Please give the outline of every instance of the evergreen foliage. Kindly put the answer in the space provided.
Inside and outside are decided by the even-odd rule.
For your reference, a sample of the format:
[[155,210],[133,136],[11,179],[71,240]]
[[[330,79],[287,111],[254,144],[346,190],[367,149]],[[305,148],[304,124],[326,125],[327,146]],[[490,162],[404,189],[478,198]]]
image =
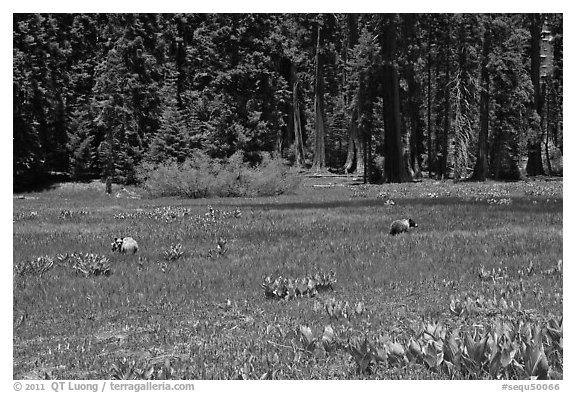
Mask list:
[[[528,174],[539,173],[546,154],[546,174],[561,174],[563,95],[563,19],[561,14],[522,15],[448,14],[373,15],[307,14],[13,14],[13,172],[15,188],[36,183],[50,173],[65,173],[75,179],[94,177],[122,183],[137,183],[142,165],[183,165],[201,151],[205,160],[225,160],[242,150],[242,159],[252,165],[258,162],[263,152],[292,160],[300,168],[313,165],[368,176],[367,181],[407,181],[427,170],[433,176],[468,179],[477,160],[481,120],[481,70],[486,69],[488,123],[487,176],[496,179],[518,179],[524,175],[523,159],[530,156]],[[534,39],[539,31],[548,51],[541,63],[539,82],[535,74],[541,47]],[[486,38],[491,41],[483,64],[483,44]],[[321,124],[324,131],[317,133],[316,124]]]

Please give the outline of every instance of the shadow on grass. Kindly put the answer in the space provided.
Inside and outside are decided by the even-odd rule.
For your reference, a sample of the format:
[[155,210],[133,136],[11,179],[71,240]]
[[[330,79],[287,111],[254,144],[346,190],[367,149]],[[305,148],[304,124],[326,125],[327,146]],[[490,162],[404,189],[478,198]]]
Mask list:
[[[13,193],[25,193],[49,191],[55,189],[60,183],[71,181],[69,173],[57,172],[51,172],[49,173],[37,173],[25,176],[18,176],[13,178]],[[77,182],[90,181],[90,179],[79,179],[81,180],[76,180]]]
[[[510,205],[490,205],[484,200],[479,201],[454,197],[441,197],[437,198],[412,198],[394,199],[396,206],[444,206],[469,205],[494,208],[495,209],[504,209],[508,211],[515,211],[535,213],[539,212],[541,213],[562,211],[562,198],[525,197],[525,198],[514,197],[510,198],[512,202]],[[242,207],[260,210],[286,210],[321,209],[354,208],[379,207],[387,206],[385,202],[380,199],[367,198],[361,199],[309,202],[299,202],[257,203],[243,204]]]

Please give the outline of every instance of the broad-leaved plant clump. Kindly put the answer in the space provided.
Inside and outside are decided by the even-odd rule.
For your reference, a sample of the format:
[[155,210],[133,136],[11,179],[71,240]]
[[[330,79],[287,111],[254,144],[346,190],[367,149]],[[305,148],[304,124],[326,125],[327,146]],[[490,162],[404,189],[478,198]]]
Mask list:
[[60,263],[73,269],[76,273],[85,277],[94,276],[108,276],[112,273],[111,266],[111,262],[108,257],[91,253],[69,253],[71,254],[58,255],[58,259]]

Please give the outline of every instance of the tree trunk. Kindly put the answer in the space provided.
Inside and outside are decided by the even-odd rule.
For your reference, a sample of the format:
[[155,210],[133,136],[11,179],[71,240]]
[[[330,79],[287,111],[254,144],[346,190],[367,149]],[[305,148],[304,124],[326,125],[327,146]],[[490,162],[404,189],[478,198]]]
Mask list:
[[358,175],[362,175],[365,173],[366,163],[366,147],[364,142],[365,140],[365,124],[359,123],[363,116],[361,100],[363,96],[363,91],[362,83],[360,83],[357,98],[355,113],[357,122],[355,134],[357,145],[356,143],[357,150],[356,158],[357,156],[356,168],[355,173]]
[[113,139],[113,132],[111,127],[107,134],[107,138],[109,146],[108,147],[108,161],[106,167],[106,178],[105,182],[106,186],[106,194],[112,194],[112,185],[114,173],[114,164]]
[[[420,177],[420,170],[422,162],[423,144],[423,135],[424,123],[420,111],[422,105],[421,88],[420,80],[416,75],[414,67],[418,59],[418,54],[414,51],[410,51],[410,56],[406,70],[406,79],[408,87],[408,108],[410,129],[409,136],[409,150],[406,154],[408,159],[408,170]],[[415,27],[417,22],[416,19],[416,14],[406,14],[404,17],[404,32],[409,44],[415,43],[416,39]]]
[[471,180],[480,181],[486,181],[488,173],[488,146],[489,112],[489,73],[487,68],[489,57],[491,42],[490,22],[487,22],[484,38],[482,53],[481,78],[480,87],[480,128],[478,140],[477,158]]
[[112,177],[107,175],[105,183],[106,194],[111,195],[112,191]]
[[381,38],[382,46],[382,58],[384,63],[382,68],[382,78],[383,114],[385,134],[385,152],[384,175],[386,181],[398,183],[412,180],[406,170],[403,158],[403,149],[401,135],[400,99],[399,96],[399,84],[397,67],[394,63],[395,58],[396,30],[395,15],[390,16],[384,16]]
[[546,82],[543,85],[543,91],[544,101],[546,105],[545,128],[546,137],[545,142],[545,149],[546,159],[548,171],[548,175],[551,176],[552,174],[552,168],[549,151],[550,132],[549,132],[550,100]]
[[[533,104],[533,108],[542,119],[542,102],[540,88],[540,37],[542,30],[542,18],[540,14],[530,14],[531,50],[531,78],[533,85],[534,93]],[[528,176],[544,175],[541,146],[542,138],[542,134],[538,126],[538,130],[532,130],[532,135],[528,139],[528,158],[526,170]]]
[[448,148],[450,124],[450,91],[449,87],[450,81],[450,22],[448,19],[447,24],[446,54],[445,67],[445,77],[446,79],[444,97],[444,121],[442,141],[442,158],[440,164],[440,174],[442,179],[446,179],[448,176]]
[[368,139],[365,132],[362,132],[363,157],[363,161],[365,164],[362,169],[363,181],[364,184],[367,184],[369,179],[368,178],[368,165],[369,159],[368,154],[369,150],[367,144],[367,139]]
[[324,108],[324,87],[322,67],[322,60],[323,58],[320,53],[321,49],[320,42],[321,27],[319,23],[317,31],[316,61],[315,84],[315,150],[313,166],[314,171],[319,172],[325,168],[325,125],[326,127]]
[[298,89],[299,81],[295,66],[292,62],[291,68],[291,72],[293,84],[292,99],[292,104],[293,114],[292,119],[294,132],[295,156],[296,166],[301,167],[304,163],[304,146],[303,141],[301,124],[300,109],[298,95]]
[[428,132],[427,139],[428,169],[428,173],[430,179],[434,176],[432,174],[433,170],[434,154],[432,150],[432,140],[431,105],[431,67],[432,69],[431,61],[431,57],[432,49],[431,51],[432,37],[432,17],[430,17],[428,28],[429,29],[428,36],[428,59],[427,70],[428,74],[427,85],[427,119],[428,123],[427,126]]
[[519,135],[516,133],[512,134],[500,129],[495,129],[494,132],[495,136],[493,141],[491,159],[491,170],[494,180],[508,180],[513,181],[520,180],[522,176],[519,167]]
[[353,172],[357,175],[362,175],[364,172],[364,152],[363,145],[360,140],[358,125],[359,112],[357,103],[355,104],[351,115],[351,120],[349,128],[349,139],[347,159],[344,168],[344,173],[351,173],[355,162],[355,168]]
[[348,144],[347,151],[347,155],[345,163],[343,167],[344,174],[349,174],[352,170],[353,165],[355,160],[355,151],[356,153],[355,143],[353,135],[353,127],[356,128],[355,124],[353,124],[354,120],[354,116],[353,115],[349,127]]
[[401,139],[399,97],[399,87],[397,69],[391,65],[385,65],[383,72],[383,113],[385,133],[385,161],[384,170],[386,181],[395,183],[406,182],[411,180],[404,166],[402,141]]
[[[350,93],[349,102],[353,101],[348,132],[349,132],[347,158],[344,167],[344,173],[350,173],[355,163],[356,163],[354,173],[361,176],[364,172],[364,153],[363,144],[360,142],[358,126],[358,122],[360,118],[358,115],[359,107],[359,98],[362,92],[358,91],[354,99]],[[349,31],[348,49],[351,50],[358,44],[358,35],[357,14],[347,14],[348,31]]]
[[114,136],[114,126],[107,126],[106,138],[108,145],[107,159],[106,170],[106,177],[105,182],[106,188],[105,190],[106,194],[111,195],[112,191],[112,185],[115,169],[115,165]]

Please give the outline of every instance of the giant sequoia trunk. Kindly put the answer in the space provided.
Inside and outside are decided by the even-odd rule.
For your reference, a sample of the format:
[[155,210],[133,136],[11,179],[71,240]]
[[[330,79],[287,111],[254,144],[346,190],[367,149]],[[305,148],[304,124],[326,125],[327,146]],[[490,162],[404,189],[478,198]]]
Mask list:
[[382,78],[383,114],[385,134],[385,150],[384,177],[387,182],[394,182],[398,183],[412,180],[408,173],[404,164],[401,134],[400,100],[399,93],[399,84],[397,67],[394,63],[394,54],[396,42],[396,29],[395,16],[385,16],[383,21],[381,37],[383,65],[382,70]]
[[358,127],[359,111],[357,103],[352,110],[349,128],[349,137],[346,164],[344,166],[344,173],[350,173],[355,163],[354,173],[361,176],[364,172],[364,152],[363,145],[360,138]]
[[[418,60],[418,53],[415,51],[410,51],[410,57],[406,69],[406,79],[408,87],[408,106],[409,122],[410,126],[409,131],[409,169],[419,178],[422,165],[422,154],[424,150],[423,142],[424,138],[423,134],[424,126],[424,121],[421,115],[420,109],[422,105],[421,86],[420,78],[416,76],[415,65]],[[410,43],[416,42],[416,14],[406,14],[404,17],[404,33]]]
[[298,88],[299,82],[297,74],[295,64],[291,64],[291,77],[293,85],[292,92],[292,110],[293,108],[292,122],[294,133],[295,157],[295,162],[298,167],[302,166],[304,162],[304,147],[301,118],[300,113],[300,108],[298,96]]
[[444,120],[442,138],[442,150],[441,159],[438,165],[438,170],[437,177],[444,179],[448,177],[448,149],[450,125],[451,116],[450,113],[450,90],[449,85],[451,81],[450,76],[450,21],[447,21],[447,28],[446,42],[445,55],[445,79],[446,81],[444,87]]
[[432,51],[431,47],[432,45],[432,19],[431,16],[429,20],[428,31],[428,49],[427,59],[428,57],[427,66],[427,163],[428,175],[430,179],[434,176],[432,175],[434,166],[433,163],[434,158],[434,154],[432,150],[432,136],[431,103],[431,79],[432,75],[431,71],[432,67],[432,61],[431,57]]
[[355,111],[352,111],[351,121],[348,130],[348,140],[347,155],[345,163],[343,169],[344,173],[349,174],[352,170],[356,158],[357,144],[358,143],[357,132],[356,117],[354,114]]
[[[344,166],[344,173],[350,173],[355,164],[354,174],[360,175],[364,173],[364,156],[363,145],[360,140],[358,127],[358,123],[360,118],[358,115],[359,109],[359,98],[362,92],[358,91],[354,98],[349,96],[349,101],[355,101],[351,111],[350,120],[348,131],[348,144],[347,157]],[[357,14],[347,14],[347,21],[349,34],[348,49],[351,50],[358,44],[358,33]]]
[[[542,119],[542,103],[540,87],[540,37],[542,29],[542,18],[540,14],[530,14],[531,50],[531,78],[534,91],[533,104],[533,108],[538,114]],[[532,135],[528,139],[528,159],[526,169],[527,175],[532,176],[540,175],[544,174],[541,146],[542,140],[542,135],[539,124],[535,130],[531,130]]]
[[385,65],[383,71],[383,114],[385,133],[385,154],[384,175],[387,182],[406,182],[411,180],[411,179],[405,168],[403,157],[403,149],[401,135],[401,124],[399,98],[399,92],[398,75],[396,67],[391,65]]
[[545,142],[545,151],[548,174],[551,175],[553,174],[552,166],[551,162],[549,149],[550,137],[550,128],[549,124],[550,110],[550,101],[546,83],[543,83],[542,94],[544,98],[544,102],[546,107],[546,112],[545,135],[546,133]]
[[420,109],[422,101],[420,93],[420,82],[415,78],[415,74],[409,72],[407,76],[408,82],[408,89],[411,95],[409,103],[410,129],[410,160],[409,165],[416,175],[416,177],[421,177],[423,145],[424,136],[423,135],[424,123],[420,113]]
[[315,87],[315,148],[314,155],[313,170],[317,172],[322,170],[326,167],[325,160],[325,141],[326,127],[324,107],[324,87],[322,67],[323,66],[322,61],[323,58],[320,53],[321,49],[320,40],[321,28],[318,24],[317,35],[316,58]]
[[489,73],[487,68],[491,42],[489,21],[486,25],[482,53],[482,57],[480,89],[480,128],[478,140],[477,158],[471,180],[480,181],[486,181],[488,173],[488,139],[489,117]]
[[521,179],[521,175],[518,162],[519,160],[519,147],[518,134],[509,130],[495,129],[491,148],[490,161],[490,169],[492,176],[495,180],[510,180],[515,181]]

